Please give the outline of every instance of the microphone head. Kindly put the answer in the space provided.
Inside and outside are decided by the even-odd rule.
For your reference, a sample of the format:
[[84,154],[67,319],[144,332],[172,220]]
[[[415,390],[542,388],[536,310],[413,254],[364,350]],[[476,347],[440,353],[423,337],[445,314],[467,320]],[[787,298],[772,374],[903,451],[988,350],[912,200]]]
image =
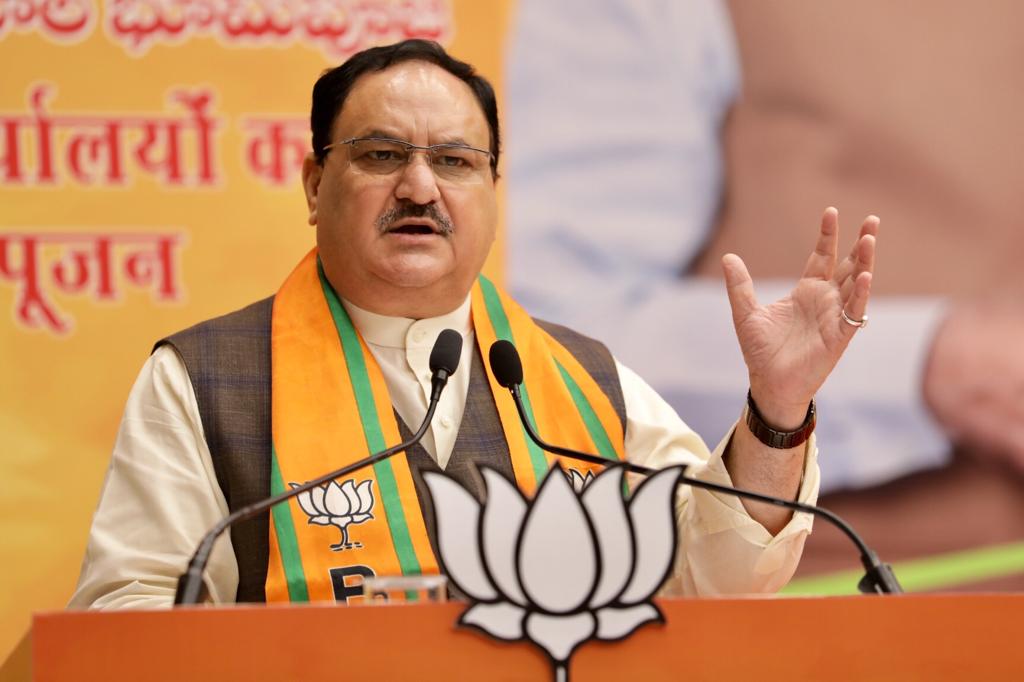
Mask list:
[[459,364],[463,342],[462,336],[457,332],[451,329],[444,329],[439,334],[432,349],[429,360],[429,367],[432,374],[436,375],[440,370],[444,370],[449,376],[455,372]]
[[499,384],[507,389],[511,389],[523,382],[523,367],[518,353],[514,345],[506,340],[497,340],[489,349],[489,360],[492,371]]

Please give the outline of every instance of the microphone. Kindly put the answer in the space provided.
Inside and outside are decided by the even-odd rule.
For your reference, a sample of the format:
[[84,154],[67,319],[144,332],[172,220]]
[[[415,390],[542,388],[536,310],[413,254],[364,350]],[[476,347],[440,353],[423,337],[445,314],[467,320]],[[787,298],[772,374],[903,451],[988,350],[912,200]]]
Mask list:
[[[882,562],[851,527],[837,515],[826,509],[755,492],[708,482],[682,475],[679,483],[743,498],[751,499],[824,518],[842,531],[857,547],[861,554],[861,562],[867,572],[858,583],[859,591],[866,594],[901,594],[903,590],[890,565]],[[557,455],[601,465],[621,464],[627,471],[652,476],[657,470],[627,462],[614,462],[602,457],[549,444],[542,440],[532,425],[523,405],[519,387],[523,380],[523,369],[519,355],[514,345],[506,340],[498,340],[489,349],[489,362],[496,380],[512,394],[519,416],[530,439],[542,449]]]
[[215,540],[226,530],[238,522],[250,519],[277,505],[323,484],[379,462],[418,443],[426,433],[435,411],[441,394],[449,378],[457,370],[464,338],[458,332],[446,328],[437,337],[429,359],[432,389],[425,417],[415,434],[407,441],[389,448],[276,495],[238,509],[220,521],[203,537],[190,561],[186,570],[179,578],[174,601],[175,606],[198,604],[203,595],[205,586],[202,576],[208,562]]
[[456,370],[459,364],[463,342],[462,336],[457,332],[451,329],[444,329],[439,334],[432,349],[429,359],[429,367],[432,375],[431,382],[432,388],[430,402],[434,402],[439,397],[449,378]]

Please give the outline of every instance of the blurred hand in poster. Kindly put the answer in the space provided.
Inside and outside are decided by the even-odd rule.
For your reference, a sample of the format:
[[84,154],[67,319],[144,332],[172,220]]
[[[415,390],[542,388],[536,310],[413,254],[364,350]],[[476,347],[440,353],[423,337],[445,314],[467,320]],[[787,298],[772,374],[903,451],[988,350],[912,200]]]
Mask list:
[[1024,352],[1024,308],[1007,303],[987,301],[962,304],[952,310],[935,337],[924,380],[924,392],[927,403],[952,440],[974,455],[1006,461],[1024,475]]

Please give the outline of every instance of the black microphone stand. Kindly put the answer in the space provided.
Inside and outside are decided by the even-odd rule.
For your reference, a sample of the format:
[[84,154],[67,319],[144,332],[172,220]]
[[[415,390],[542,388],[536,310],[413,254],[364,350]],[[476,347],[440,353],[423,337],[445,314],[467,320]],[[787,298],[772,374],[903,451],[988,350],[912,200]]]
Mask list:
[[[680,485],[687,485],[762,502],[823,517],[843,532],[857,547],[861,554],[861,562],[867,572],[858,583],[859,591],[866,594],[902,594],[903,590],[890,565],[882,562],[851,527],[837,515],[826,509],[755,492],[708,482],[686,476],[684,466],[684,474],[680,476]],[[525,411],[517,383],[506,387],[510,390],[521,420],[529,437],[542,449],[554,454],[606,466],[619,464],[631,472],[647,475],[654,475],[658,470],[624,461],[619,462],[591,454],[579,452],[546,443],[534,429]]]
[[384,460],[418,443],[426,432],[436,410],[442,390],[457,367],[463,338],[451,330],[443,330],[429,359],[433,372],[431,394],[426,414],[418,430],[409,440],[324,475],[276,495],[238,509],[220,521],[204,536],[192,557],[185,572],[179,577],[174,602],[175,606],[197,604],[203,598],[204,584],[202,576],[207,564],[215,541],[223,532],[237,522],[252,518],[280,503],[328,482]]
[[428,406],[426,417],[416,433],[411,439],[366,458],[331,472],[274,496],[246,506],[237,510],[220,521],[204,536],[191,559],[185,572],[179,577],[174,604],[179,605],[198,604],[201,598],[204,584],[202,577],[215,541],[223,532],[235,523],[252,518],[278,504],[321,485],[386,459],[410,447],[420,440],[426,432],[437,406],[437,400],[432,400]]

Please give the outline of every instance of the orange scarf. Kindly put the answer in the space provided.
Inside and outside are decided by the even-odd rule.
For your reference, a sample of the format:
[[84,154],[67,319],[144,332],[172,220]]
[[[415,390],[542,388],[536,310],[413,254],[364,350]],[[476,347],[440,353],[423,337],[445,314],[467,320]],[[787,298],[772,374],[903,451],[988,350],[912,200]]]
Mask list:
[[[287,278],[275,298],[272,319],[272,431],[271,494],[283,492],[290,483],[300,484],[400,442],[399,430],[382,372],[325,277],[314,248]],[[333,569],[355,566],[379,576],[438,574],[406,455],[400,453],[344,480],[272,510],[270,529],[270,556],[266,586],[266,601],[335,600]],[[476,339],[484,353],[497,338],[515,342],[524,366],[523,400],[542,437],[549,442],[615,459],[622,459],[624,436],[621,423],[606,395],[572,355],[539,326],[513,301],[481,275],[473,289],[471,305]],[[488,377],[509,448],[516,481],[523,491],[531,495],[553,460],[527,438],[508,391],[500,386],[487,368]],[[571,467],[584,472],[599,466],[573,461]],[[349,543],[340,548],[339,535]]]

